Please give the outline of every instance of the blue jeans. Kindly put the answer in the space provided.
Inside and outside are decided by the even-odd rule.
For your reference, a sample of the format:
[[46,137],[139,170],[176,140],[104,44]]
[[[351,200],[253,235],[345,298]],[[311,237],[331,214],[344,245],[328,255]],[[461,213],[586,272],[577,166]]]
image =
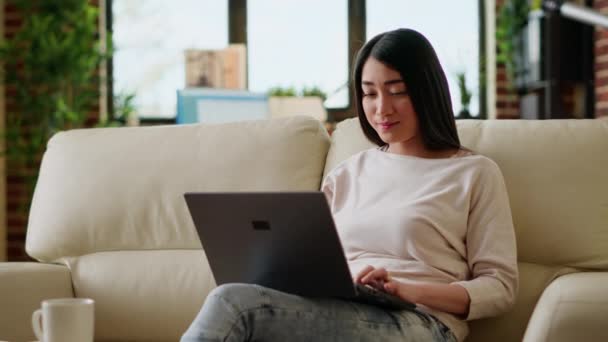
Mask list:
[[256,285],[242,284],[227,284],[215,288],[208,296],[201,310],[181,339],[182,342],[207,341],[386,341],[457,341],[449,329],[431,315],[415,310],[396,311],[359,303],[336,299],[303,297],[285,293]]

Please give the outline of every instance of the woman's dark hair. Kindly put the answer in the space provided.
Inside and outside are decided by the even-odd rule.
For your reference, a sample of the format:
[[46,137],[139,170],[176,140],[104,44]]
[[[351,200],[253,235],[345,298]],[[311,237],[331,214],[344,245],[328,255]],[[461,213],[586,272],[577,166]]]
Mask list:
[[422,139],[425,147],[431,150],[440,150],[461,147],[456,127],[447,80],[434,50],[429,41],[419,32],[409,29],[398,29],[379,34],[366,43],[358,53],[355,63],[354,76],[354,86],[357,112],[362,129],[368,139],[379,146],[387,145],[368,122],[362,106],[362,70],[366,61],[371,57],[376,59],[385,65],[399,72],[407,87],[409,95],[418,118]]

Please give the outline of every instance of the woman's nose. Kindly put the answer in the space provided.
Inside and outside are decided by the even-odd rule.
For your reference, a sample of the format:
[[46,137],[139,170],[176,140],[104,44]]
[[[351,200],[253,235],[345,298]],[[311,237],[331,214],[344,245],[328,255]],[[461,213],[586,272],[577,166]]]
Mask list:
[[390,101],[390,99],[385,96],[378,96],[376,110],[377,114],[383,115],[392,114],[392,104]]

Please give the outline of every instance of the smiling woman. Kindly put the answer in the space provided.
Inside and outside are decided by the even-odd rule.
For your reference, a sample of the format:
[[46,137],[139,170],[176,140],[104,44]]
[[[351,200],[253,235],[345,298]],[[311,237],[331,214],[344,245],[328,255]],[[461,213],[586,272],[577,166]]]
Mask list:
[[468,324],[463,320],[494,316],[506,311],[514,304],[518,283],[515,237],[505,184],[498,166],[490,159],[461,147],[450,101],[446,78],[431,43],[419,32],[409,29],[397,29],[380,34],[369,40],[357,53],[353,83],[359,122],[367,138],[378,146],[354,154],[326,173],[321,188],[327,200],[352,278],[358,286],[369,286],[377,291],[417,305],[401,310],[340,299],[292,293],[254,284],[222,283],[208,295],[199,313],[182,337],[182,342],[270,340],[313,341],[327,339],[335,341],[464,341],[468,333]]
[[418,120],[404,81],[398,71],[385,65],[374,57],[370,57],[364,65],[362,71],[362,107],[368,121],[376,131],[384,143],[395,143],[394,149],[399,143],[406,142],[410,144],[417,142]]
[[450,94],[445,74],[430,42],[418,32],[410,29],[398,29],[372,37],[357,55],[354,74],[354,82],[357,110],[363,131],[369,140],[388,151],[396,153],[417,155],[427,157],[438,157],[453,154],[461,148],[455,126],[452,105],[449,98]]

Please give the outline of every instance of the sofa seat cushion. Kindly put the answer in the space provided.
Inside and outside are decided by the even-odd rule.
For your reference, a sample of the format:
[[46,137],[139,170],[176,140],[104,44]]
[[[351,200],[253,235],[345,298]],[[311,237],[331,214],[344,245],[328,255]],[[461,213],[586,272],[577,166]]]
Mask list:
[[[122,251],[97,253],[64,260],[72,271],[75,294],[80,297],[89,297],[96,300],[96,340],[135,340],[162,341],[177,340],[193,320],[207,295],[215,286],[205,255],[201,250],[160,250],[158,251]],[[522,340],[529,319],[540,296],[547,285],[558,276],[573,270],[526,263],[520,263],[521,283],[515,307],[509,312],[499,317],[471,321],[471,333],[467,341],[482,341],[495,340],[495,336],[501,336],[500,341]]]
[[43,299],[74,297],[69,269],[63,265],[58,265],[24,262],[2,262],[0,266],[0,341],[30,341],[35,339],[31,322],[32,312],[41,307]]
[[67,258],[63,260],[71,270],[75,294],[79,297],[87,297],[95,300],[95,340],[106,341],[178,341],[181,334],[185,331],[200,309],[206,296],[215,286],[205,255],[201,249],[191,250],[122,251],[94,253],[75,258]]

